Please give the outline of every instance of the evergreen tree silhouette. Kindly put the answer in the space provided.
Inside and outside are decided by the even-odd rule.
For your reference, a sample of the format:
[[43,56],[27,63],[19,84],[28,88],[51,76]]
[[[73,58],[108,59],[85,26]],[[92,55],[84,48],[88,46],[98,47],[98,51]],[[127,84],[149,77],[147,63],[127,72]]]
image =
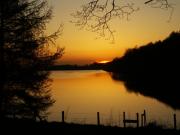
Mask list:
[[46,28],[46,23],[51,20],[52,13],[52,9],[47,6],[47,1],[37,0],[4,0],[0,2],[0,118],[26,118],[35,120],[39,119],[40,120],[46,118],[47,114],[46,112],[47,108],[53,104],[54,100],[51,98],[49,86],[51,81],[49,77],[50,72],[47,70],[49,66],[53,65],[54,61],[61,56],[63,52],[63,48],[57,48],[57,51],[54,53],[50,51],[50,47],[58,36],[60,32],[59,30],[52,34],[47,36],[44,31]]

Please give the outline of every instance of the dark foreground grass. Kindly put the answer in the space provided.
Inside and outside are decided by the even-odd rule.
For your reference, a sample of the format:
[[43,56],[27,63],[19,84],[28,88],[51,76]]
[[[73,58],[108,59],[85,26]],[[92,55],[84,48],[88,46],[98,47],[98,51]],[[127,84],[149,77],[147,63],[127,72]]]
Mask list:
[[8,120],[4,121],[1,121],[0,124],[1,129],[0,131],[0,135],[13,134],[19,135],[20,134],[25,134],[23,135],[30,134],[34,135],[38,134],[43,135],[43,134],[54,135],[92,135],[97,134],[101,135],[105,134],[114,135],[112,134],[119,135],[117,134],[122,135],[130,134],[135,135],[142,134],[163,135],[168,134],[173,135],[175,134],[180,135],[180,131],[178,130],[168,129],[164,129],[158,126],[149,126],[142,128],[125,128],[106,126],[88,125],[72,124],[68,123],[52,122],[38,122],[23,120]]

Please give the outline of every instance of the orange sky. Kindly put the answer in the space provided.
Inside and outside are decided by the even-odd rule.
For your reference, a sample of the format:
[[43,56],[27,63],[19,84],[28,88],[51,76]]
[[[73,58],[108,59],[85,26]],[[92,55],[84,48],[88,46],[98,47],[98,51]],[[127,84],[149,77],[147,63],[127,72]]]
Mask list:
[[[58,29],[59,26],[62,22],[64,25],[63,35],[56,41],[59,46],[65,47],[65,53],[59,61],[60,64],[86,64],[94,62],[94,61],[111,60],[116,57],[122,56],[126,49],[134,47],[138,45],[142,45],[152,41],[155,41],[163,39],[169,35],[173,31],[180,30],[180,0],[169,0],[173,3],[176,3],[174,12],[170,23],[167,22],[169,15],[170,11],[167,11],[158,9],[154,9],[147,7],[143,5],[144,0],[133,0],[133,2],[141,9],[131,16],[129,22],[125,19],[121,20],[117,19],[113,21],[111,25],[112,29],[116,30],[115,37],[115,43],[111,44],[106,40],[102,38],[100,39],[96,39],[97,35],[89,31],[81,30],[69,21],[74,20],[70,14],[79,9],[82,4],[88,0],[50,0],[49,4],[53,6],[54,13],[51,22],[47,25],[47,29],[48,33],[52,32]],[[127,2],[132,0],[126,0]]]

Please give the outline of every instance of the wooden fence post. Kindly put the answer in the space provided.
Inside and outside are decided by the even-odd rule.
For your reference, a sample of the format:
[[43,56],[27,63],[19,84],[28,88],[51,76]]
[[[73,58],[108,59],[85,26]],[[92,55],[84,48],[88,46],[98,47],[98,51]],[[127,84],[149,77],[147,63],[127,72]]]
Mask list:
[[101,113],[97,112],[97,124],[99,127],[100,123],[100,114]]
[[137,129],[139,126],[139,113],[136,113],[137,117]]
[[125,114],[125,112],[123,112],[123,117],[124,129],[126,127]]
[[175,113],[174,115],[174,127],[175,131],[177,128],[176,115]]
[[64,116],[64,111],[62,111],[62,123],[66,122],[65,121]]
[[146,126],[146,119],[147,121],[146,116],[146,111],[144,109],[144,126]]
[[144,114],[141,114],[141,127],[145,126],[144,125]]

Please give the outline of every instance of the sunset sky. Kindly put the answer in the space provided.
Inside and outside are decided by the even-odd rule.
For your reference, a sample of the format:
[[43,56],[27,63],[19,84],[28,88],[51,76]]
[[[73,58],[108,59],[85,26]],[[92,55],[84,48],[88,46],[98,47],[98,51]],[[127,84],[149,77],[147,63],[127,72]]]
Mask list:
[[98,34],[85,30],[81,30],[72,23],[69,22],[73,20],[71,14],[80,9],[81,5],[89,1],[90,0],[50,0],[49,4],[53,7],[53,17],[51,21],[47,26],[48,33],[50,33],[57,30],[60,24],[63,23],[64,25],[63,35],[57,40],[57,44],[62,47],[65,47],[65,53],[61,59],[59,60],[59,64],[89,64],[96,61],[103,61],[107,60],[108,61],[113,59],[113,58],[122,56],[126,49],[133,47],[146,44],[152,41],[152,42],[163,39],[169,35],[172,31],[176,31],[180,30],[180,0],[171,0],[169,1],[175,4],[174,10],[172,18],[170,22],[168,22],[170,11],[158,9],[151,8],[143,4],[145,0],[125,0],[128,1],[133,1],[140,10],[131,16],[129,21],[125,19],[115,19],[112,23],[112,29],[116,30],[115,35],[115,43],[110,45],[110,42],[102,38],[96,39]]

